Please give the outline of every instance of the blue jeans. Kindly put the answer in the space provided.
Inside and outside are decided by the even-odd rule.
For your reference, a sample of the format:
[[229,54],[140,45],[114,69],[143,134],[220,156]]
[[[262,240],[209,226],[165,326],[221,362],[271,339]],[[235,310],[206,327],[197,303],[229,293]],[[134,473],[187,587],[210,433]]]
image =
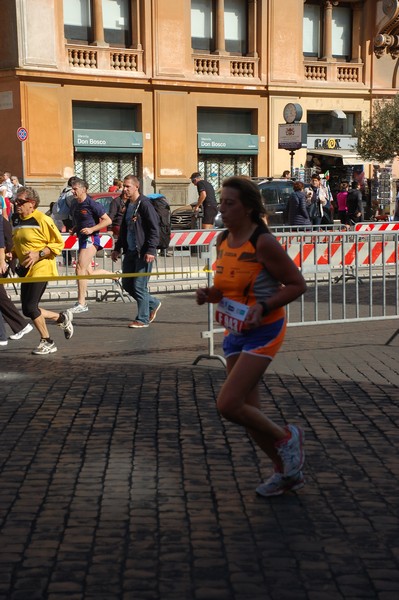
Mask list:
[[[145,324],[149,324],[149,316],[151,311],[157,308],[161,302],[149,294],[148,287],[149,276],[140,276],[142,277],[123,278],[122,283],[124,290],[136,300],[138,309],[136,320]],[[152,269],[152,263],[147,263],[144,259],[140,258],[137,252],[128,251],[124,256],[122,266],[122,273],[151,273]]]

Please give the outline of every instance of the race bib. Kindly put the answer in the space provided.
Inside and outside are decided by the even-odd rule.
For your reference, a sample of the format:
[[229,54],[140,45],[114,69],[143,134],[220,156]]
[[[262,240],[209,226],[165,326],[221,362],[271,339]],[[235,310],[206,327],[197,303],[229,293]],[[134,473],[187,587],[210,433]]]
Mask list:
[[239,333],[242,331],[245,319],[247,315],[249,308],[247,305],[231,300],[228,298],[223,298],[219,303],[216,310],[215,317],[216,321],[226,329],[233,333]]

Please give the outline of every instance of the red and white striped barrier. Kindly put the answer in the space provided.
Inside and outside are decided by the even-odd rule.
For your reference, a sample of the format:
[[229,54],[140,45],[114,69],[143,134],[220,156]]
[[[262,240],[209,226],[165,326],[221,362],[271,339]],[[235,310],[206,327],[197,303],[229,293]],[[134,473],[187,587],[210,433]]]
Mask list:
[[207,245],[211,243],[214,239],[220,232],[220,230],[215,229],[213,230],[192,230],[172,232],[169,247],[192,246],[196,246]]
[[355,231],[371,231],[375,232],[390,231],[399,231],[399,222],[371,222],[369,223],[359,223],[355,225]]
[[[78,241],[78,237],[74,235],[69,234],[61,234],[63,238],[64,242],[64,250],[78,250],[79,248]],[[113,236],[108,234],[100,234],[100,244],[104,249],[108,249],[113,250]]]
[[384,242],[378,241],[370,243],[361,241],[352,243],[333,243],[329,244],[321,243],[306,243],[302,245],[298,243],[294,243],[288,246],[287,253],[299,268],[326,265],[333,267],[352,266],[357,266],[362,267],[372,265],[377,266],[388,265],[392,265],[399,261],[399,249],[393,240]]

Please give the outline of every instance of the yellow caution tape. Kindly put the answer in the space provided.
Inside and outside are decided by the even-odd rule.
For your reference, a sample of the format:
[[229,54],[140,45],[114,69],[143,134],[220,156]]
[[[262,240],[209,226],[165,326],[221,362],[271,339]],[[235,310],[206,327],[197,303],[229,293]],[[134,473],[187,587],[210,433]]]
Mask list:
[[179,271],[172,271],[143,273],[97,274],[96,273],[89,275],[65,275],[41,277],[12,277],[0,278],[0,284],[32,283],[56,281],[70,281],[85,280],[107,279],[116,280],[126,278],[159,276],[176,275],[183,275],[201,273],[208,273],[213,272],[205,267],[201,270]]

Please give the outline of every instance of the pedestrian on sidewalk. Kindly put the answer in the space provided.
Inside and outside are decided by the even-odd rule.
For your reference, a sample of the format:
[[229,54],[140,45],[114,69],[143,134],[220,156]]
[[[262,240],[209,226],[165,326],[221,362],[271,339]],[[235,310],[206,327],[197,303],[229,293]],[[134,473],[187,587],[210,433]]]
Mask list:
[[[51,218],[38,210],[40,199],[37,191],[30,187],[20,187],[15,202],[15,212],[13,216],[13,253],[18,258],[19,264],[18,275],[27,279],[32,278],[45,278],[58,275],[55,258],[60,254],[63,248],[63,241],[60,233]],[[65,338],[70,339],[73,334],[72,316],[69,311],[57,313],[39,308],[39,303],[47,286],[47,282],[21,282],[21,301],[23,314],[32,320],[33,324],[40,334],[40,344],[32,353],[38,355],[46,355],[58,351],[54,341],[50,338],[45,319],[53,320],[63,329]]]
[[256,443],[272,460],[274,473],[255,490],[262,496],[273,496],[301,488],[304,484],[302,469],[304,463],[303,432],[301,428],[292,424],[281,426],[273,422],[261,409],[259,383],[268,366],[282,344],[286,328],[286,316],[284,307],[305,292],[306,284],[300,272],[262,220],[263,208],[259,188],[247,178],[234,176],[225,180],[222,186],[220,210],[226,230],[218,235],[216,269],[213,287],[197,289],[197,303],[201,305],[207,302],[218,303],[216,318],[227,329],[222,347],[227,361],[227,378],[217,398],[217,408],[225,418],[243,426]]
[[[73,194],[77,201],[71,206],[71,213],[73,225],[73,233],[77,234],[79,246],[78,255],[78,260],[76,266],[76,275],[81,276],[93,274],[92,262],[98,250],[102,249],[99,233],[101,229],[106,229],[112,222],[110,218],[101,204],[94,201],[87,193],[88,185],[85,181],[76,177],[72,184],[72,188]],[[73,313],[80,313],[88,311],[88,306],[86,302],[86,298],[88,283],[87,279],[78,279],[78,300],[70,310]],[[113,274],[108,270],[98,269],[95,274]]]
[[147,327],[155,320],[157,312],[161,306],[161,302],[149,293],[148,286],[149,277],[157,252],[157,247],[159,243],[159,219],[151,200],[140,193],[140,182],[134,175],[128,175],[123,181],[123,193],[125,201],[125,208],[118,238],[115,244],[115,248],[111,255],[112,260],[116,262],[123,252],[122,272],[142,274],[141,276],[122,279],[123,289],[137,301],[137,316],[127,327],[138,329]]

